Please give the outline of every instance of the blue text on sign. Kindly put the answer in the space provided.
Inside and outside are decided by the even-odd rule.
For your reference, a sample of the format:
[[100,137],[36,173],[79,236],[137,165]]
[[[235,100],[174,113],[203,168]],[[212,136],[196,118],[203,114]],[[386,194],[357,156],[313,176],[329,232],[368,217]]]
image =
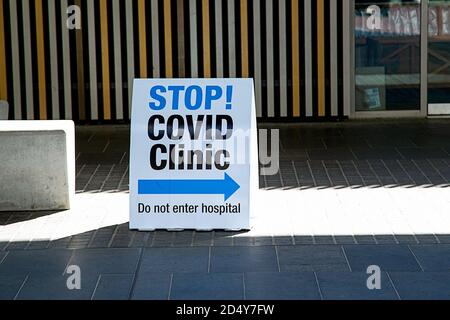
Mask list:
[[197,85],[185,86],[169,86],[157,85],[150,88],[150,99],[149,106],[151,110],[158,111],[162,110],[167,107],[169,101],[171,101],[171,106],[168,106],[173,110],[177,110],[183,107],[189,110],[197,110],[201,109],[210,110],[214,107],[225,107],[226,110],[231,110],[232,106],[232,99],[233,87],[230,85],[223,87],[215,85],[209,85],[202,87]]

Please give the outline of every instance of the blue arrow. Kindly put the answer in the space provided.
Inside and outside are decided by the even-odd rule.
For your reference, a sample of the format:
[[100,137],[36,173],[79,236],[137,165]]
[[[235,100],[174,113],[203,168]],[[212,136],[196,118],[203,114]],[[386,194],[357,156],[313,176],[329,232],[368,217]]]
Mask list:
[[138,194],[143,195],[152,195],[174,194],[178,195],[185,194],[206,194],[210,195],[215,194],[223,194],[225,201],[233,195],[240,187],[226,172],[224,175],[224,179],[212,180],[138,180]]

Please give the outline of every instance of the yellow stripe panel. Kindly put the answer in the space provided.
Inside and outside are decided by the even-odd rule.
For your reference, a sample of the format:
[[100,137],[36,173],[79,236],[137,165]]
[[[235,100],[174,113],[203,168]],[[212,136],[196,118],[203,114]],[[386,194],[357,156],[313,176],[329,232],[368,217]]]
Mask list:
[[299,0],[292,0],[292,15],[291,19],[292,27],[292,62],[293,74],[292,72],[293,80],[293,117],[300,117],[300,57],[299,34]]
[[164,25],[165,35],[164,39],[165,43],[165,67],[166,77],[169,78],[173,77],[172,54],[172,41],[171,18],[171,0],[164,0]]
[[139,39],[139,46],[140,68],[140,78],[147,78],[147,57],[146,40],[146,36],[145,13],[145,0],[138,0],[138,17]]
[[211,68],[210,45],[210,28],[209,5],[209,0],[202,0],[202,26],[203,36],[202,34],[203,39],[204,73],[204,78],[211,78]]
[[46,78],[45,74],[46,70],[45,65],[45,57],[44,40],[43,19],[43,15],[42,0],[36,0],[35,3],[36,32],[37,48],[37,61],[38,73],[39,101],[39,120],[47,120],[46,97]]
[[249,77],[249,59],[248,36],[248,7],[247,0],[240,0],[240,6],[241,18],[240,16],[241,24],[241,40],[242,60],[242,77],[245,78]]
[[318,116],[325,116],[325,42],[324,35],[325,37],[324,6],[324,0],[317,0],[317,43],[318,65]]
[[101,40],[102,62],[102,81],[103,102],[104,120],[111,120],[111,113],[110,90],[109,53],[108,42],[108,31],[107,8],[107,0],[100,0],[100,8]]
[[[78,92],[79,111],[78,111],[80,120],[86,120],[85,103],[84,79],[84,72],[83,51],[82,30],[76,30],[76,46],[77,68]],[[81,7],[81,0],[76,0],[75,3],[77,6]]]
[[7,100],[7,80],[6,61],[5,44],[4,21],[3,11],[4,9],[3,4],[3,0],[0,0],[0,99],[5,100]]

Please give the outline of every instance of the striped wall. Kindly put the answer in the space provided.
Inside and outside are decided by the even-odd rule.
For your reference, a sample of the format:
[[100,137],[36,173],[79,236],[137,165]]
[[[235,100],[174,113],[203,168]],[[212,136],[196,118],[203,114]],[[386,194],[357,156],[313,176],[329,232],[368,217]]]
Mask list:
[[[347,1],[337,0],[0,0],[0,99],[10,102],[10,119],[73,119],[79,122],[129,121],[132,78],[185,77],[253,77],[255,82],[258,118],[296,120],[325,119],[344,116],[344,56],[343,25]],[[81,8],[81,29],[71,31],[67,27],[67,8],[75,4]]]

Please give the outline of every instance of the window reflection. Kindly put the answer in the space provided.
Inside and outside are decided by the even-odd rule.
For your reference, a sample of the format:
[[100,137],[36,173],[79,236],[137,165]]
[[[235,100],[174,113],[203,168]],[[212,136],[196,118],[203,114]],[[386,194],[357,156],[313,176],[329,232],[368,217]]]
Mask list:
[[356,104],[356,111],[407,110],[420,110],[420,1],[361,1],[355,0],[355,26]]
[[429,1],[429,10],[428,14],[429,18],[428,31],[428,100],[429,104],[450,104],[450,1],[444,1]]

